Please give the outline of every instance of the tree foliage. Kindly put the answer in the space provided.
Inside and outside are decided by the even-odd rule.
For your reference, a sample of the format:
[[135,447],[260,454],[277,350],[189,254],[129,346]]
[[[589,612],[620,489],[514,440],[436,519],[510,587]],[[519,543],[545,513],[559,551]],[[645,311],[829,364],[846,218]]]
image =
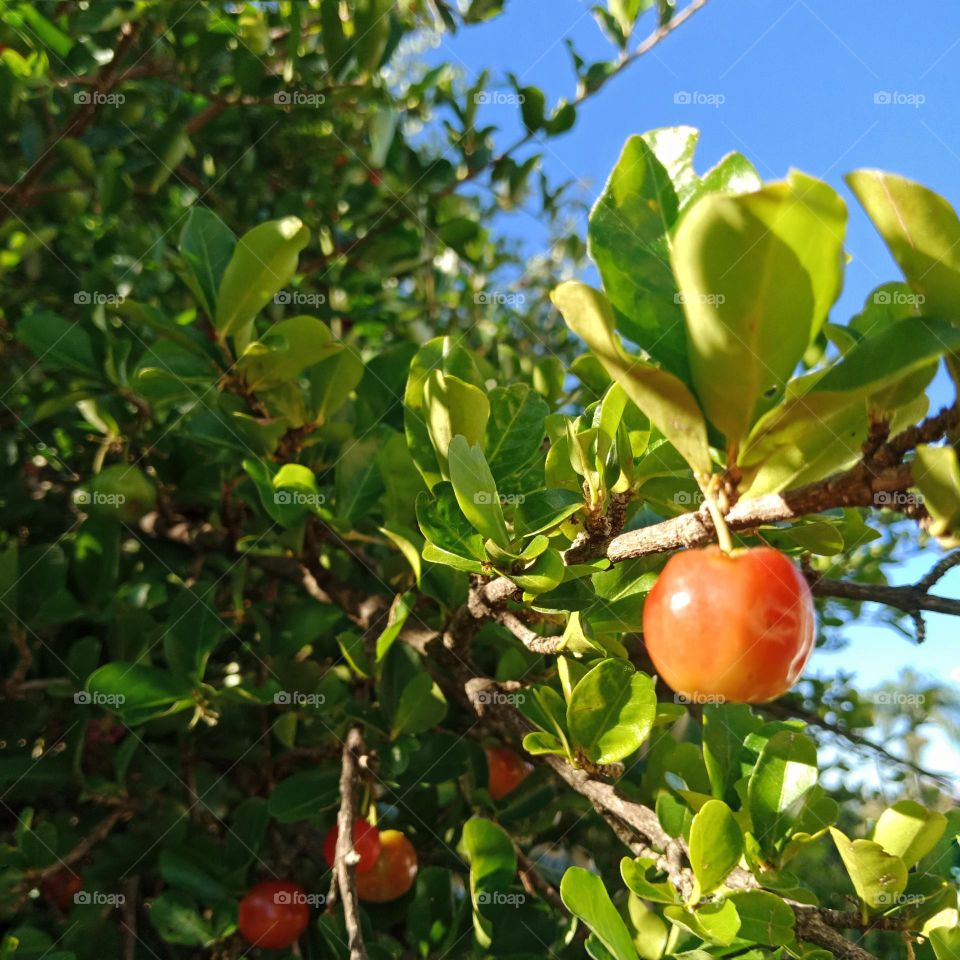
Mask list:
[[[829,958],[960,956],[956,879],[960,818],[942,781],[925,773],[914,741],[905,761],[886,755],[899,794],[881,806],[826,748],[835,736],[876,752],[863,730],[956,713],[936,687],[868,692],[810,677],[777,702],[753,707],[675,695],[654,676],[640,636],[643,602],[672,551],[732,535],[740,546],[771,544],[801,563],[821,607],[821,646],[874,600],[894,625],[922,631],[924,610],[959,611],[932,590],[957,556],[952,553],[913,588],[886,585],[885,565],[903,542],[953,547],[960,531],[957,405],[929,412],[925,391],[942,363],[955,378],[960,340],[960,220],[943,199],[902,176],[866,170],[847,180],[904,274],[877,288],[849,321],[831,312],[844,281],[846,206],[833,187],[801,172],[764,184],[747,158],[733,153],[705,172],[694,163],[698,132],[680,126],[632,136],[581,230],[576,196],[540,173],[536,144],[567,131],[594,92],[703,6],[612,0],[595,14],[612,43],[610,60],[587,64],[571,46],[577,93],[568,101],[418,61],[425,33],[459,30],[499,14],[503,4],[367,0],[194,5],[144,2],[2,5],[0,205],[5,367],[0,552],[0,657],[6,682],[0,767],[2,959],[244,955],[237,903],[257,879],[295,879],[311,896],[312,919],[297,955],[351,957]],[[330,872],[321,844],[340,813],[405,833],[420,861],[414,888],[391,902],[357,904],[353,868]],[[529,261],[498,228],[497,216],[531,205],[552,233],[548,251]],[[535,770],[501,800],[492,798],[485,745],[523,752]],[[525,134],[503,147],[496,110],[519,115]],[[574,279],[589,249],[603,290]]]

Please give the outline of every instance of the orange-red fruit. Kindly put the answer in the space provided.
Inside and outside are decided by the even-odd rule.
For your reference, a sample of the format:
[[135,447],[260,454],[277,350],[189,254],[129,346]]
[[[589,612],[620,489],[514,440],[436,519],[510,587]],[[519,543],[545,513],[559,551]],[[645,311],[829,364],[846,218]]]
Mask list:
[[800,676],[813,648],[815,637],[815,613],[810,590],[798,567],[779,551],[766,547],[737,551],[729,556],[715,546],[682,552],[671,557],[648,596],[643,611],[643,629],[646,648],[660,677],[675,691],[692,702],[728,701],[754,703],[770,701],[788,691]]
[[[353,826],[353,834],[354,848],[359,856],[359,860],[355,867],[355,872],[361,874],[374,868],[380,853],[380,833],[376,827],[364,820],[355,820]],[[324,857],[330,867],[334,867],[338,834],[338,828],[335,823],[325,837],[323,848]]]
[[72,904],[74,896],[83,889],[83,879],[69,867],[65,867],[44,878],[41,884],[41,890],[46,900],[57,907],[62,911],[66,912]]
[[252,888],[240,902],[238,918],[238,927],[241,934],[252,945],[272,949],[281,949],[289,946],[299,939],[309,923],[309,908],[304,890],[298,884],[288,881],[263,881]]
[[528,776],[532,769],[532,765],[523,760],[517,753],[505,747],[489,746],[485,748],[488,768],[488,790],[493,800],[498,801],[513,791]]
[[395,900],[410,890],[416,878],[418,867],[416,851],[411,843],[400,831],[387,830],[380,833],[380,854],[373,869],[356,876],[356,888],[359,899],[366,902],[381,903]]

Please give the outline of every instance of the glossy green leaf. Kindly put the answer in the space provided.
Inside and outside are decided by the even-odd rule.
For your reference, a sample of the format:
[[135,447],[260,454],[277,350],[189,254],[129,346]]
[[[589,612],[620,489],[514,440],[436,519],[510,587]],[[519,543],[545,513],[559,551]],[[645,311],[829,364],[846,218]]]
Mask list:
[[641,359],[627,354],[613,329],[613,316],[610,305],[600,293],[581,283],[565,282],[553,292],[553,300],[570,328],[585,341],[613,378],[621,385],[628,396],[677,449],[696,472],[704,474],[710,472],[710,459],[703,416],[693,396],[679,379]]
[[781,897],[763,890],[751,890],[734,894],[730,897],[736,908],[740,921],[739,937],[745,940],[776,947],[791,943],[795,934],[795,916],[792,909]]
[[279,322],[271,327],[263,337],[250,343],[237,361],[236,370],[247,382],[252,390],[266,389],[293,380],[307,368],[339,352],[343,348],[334,341],[327,325],[312,316],[297,316]]
[[581,494],[573,491],[561,489],[546,489],[525,495],[518,506],[515,517],[515,533],[527,537],[547,531],[554,527],[583,508],[583,499]]
[[567,710],[567,724],[574,746],[582,750],[591,761],[598,763],[612,763],[622,760],[641,746],[650,734],[656,713],[656,697],[652,679],[644,673],[637,672],[628,661],[608,658],[591,669],[574,688]]
[[611,901],[600,877],[583,868],[574,866],[567,870],[561,881],[560,892],[564,904],[570,913],[582,920],[616,960],[637,960],[637,954],[627,927]]
[[703,197],[679,225],[671,257],[684,306],[692,380],[708,418],[732,443],[740,443],[761,412],[782,392],[839,291],[842,274],[842,248],[845,214],[842,202],[828,186],[796,173],[788,182],[773,184],[757,192],[733,196],[717,193]]
[[887,853],[900,858],[909,869],[935,847],[947,827],[947,819],[941,812],[929,810],[913,800],[903,800],[886,809],[879,818],[875,827],[872,839],[881,845]]
[[737,936],[740,928],[740,920],[735,906],[731,898],[718,902],[708,902],[692,912],[676,906],[669,906],[664,909],[664,916],[675,924],[708,942],[722,946],[729,946]]
[[743,836],[731,810],[723,801],[714,799],[707,802],[696,814],[691,825],[689,840],[689,858],[696,882],[690,901],[695,903],[702,897],[715,891],[740,859],[743,848]]
[[760,754],[757,764],[749,780],[748,803],[752,824],[752,830],[764,850],[773,858],[795,827],[802,809],[805,796],[816,785],[818,773],[816,745],[806,736],[797,732],[781,731],[770,737]]
[[179,251],[190,272],[193,287],[207,316],[212,319],[216,313],[217,296],[222,278],[238,241],[233,233],[216,214],[204,207],[196,205],[191,210],[180,236]]
[[462,513],[478,532],[504,549],[508,548],[510,542],[496,485],[482,450],[479,444],[471,445],[463,435],[457,435],[449,442],[448,457],[448,469],[454,493]]
[[189,709],[194,706],[192,682],[171,672],[149,665],[116,661],[102,666],[89,677],[86,684],[88,694],[94,703],[116,712],[130,725],[136,725],[152,718]]
[[625,857],[621,861],[620,868],[623,881],[632,892],[642,899],[657,903],[670,904],[677,904],[680,898],[676,889],[667,880],[652,880],[647,877],[651,873],[656,873],[657,869],[654,860],[642,857],[633,859]]
[[913,290],[924,298],[923,313],[940,317],[960,324],[960,220],[952,206],[942,197],[922,185],[901,176],[876,170],[858,170],[844,177],[882,236]]
[[931,531],[936,536],[951,536],[960,529],[960,466],[956,450],[948,446],[940,447],[920,444],[916,450],[916,461],[914,469],[914,481],[923,499],[923,504],[934,521]]
[[831,834],[857,895],[871,912],[883,912],[895,905],[907,882],[907,868],[901,858],[886,853],[880,843],[859,839],[852,841],[836,828],[830,828]]
[[486,427],[485,453],[494,478],[506,490],[520,473],[538,458],[545,433],[545,419],[551,409],[540,395],[526,384],[515,384],[509,387],[497,387],[489,393],[490,415]]
[[262,223],[246,233],[240,238],[222,277],[217,296],[215,325],[221,338],[238,334],[246,328],[260,311],[290,280],[296,271],[299,253],[309,241],[309,231],[296,216]]

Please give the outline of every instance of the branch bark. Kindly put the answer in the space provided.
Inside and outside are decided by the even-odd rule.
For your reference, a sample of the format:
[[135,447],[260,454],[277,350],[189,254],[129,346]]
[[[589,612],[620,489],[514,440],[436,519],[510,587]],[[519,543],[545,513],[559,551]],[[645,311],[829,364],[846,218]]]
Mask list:
[[362,934],[355,880],[355,869],[358,858],[353,846],[353,826],[356,818],[355,799],[360,757],[366,750],[360,728],[356,726],[350,729],[343,746],[339,787],[340,795],[340,806],[337,820],[338,836],[335,855],[337,884],[339,888],[347,934],[350,960],[368,960]]

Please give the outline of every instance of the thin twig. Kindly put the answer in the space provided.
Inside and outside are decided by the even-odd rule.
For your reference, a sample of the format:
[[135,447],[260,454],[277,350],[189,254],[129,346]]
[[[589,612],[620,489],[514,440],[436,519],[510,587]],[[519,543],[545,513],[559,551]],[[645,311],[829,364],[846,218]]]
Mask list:
[[362,934],[355,880],[355,868],[358,856],[353,847],[353,830],[355,819],[355,793],[358,780],[359,758],[366,750],[360,727],[355,725],[348,733],[342,751],[340,785],[340,806],[337,820],[338,834],[335,858],[335,868],[347,933],[350,960],[366,960],[367,956]]

